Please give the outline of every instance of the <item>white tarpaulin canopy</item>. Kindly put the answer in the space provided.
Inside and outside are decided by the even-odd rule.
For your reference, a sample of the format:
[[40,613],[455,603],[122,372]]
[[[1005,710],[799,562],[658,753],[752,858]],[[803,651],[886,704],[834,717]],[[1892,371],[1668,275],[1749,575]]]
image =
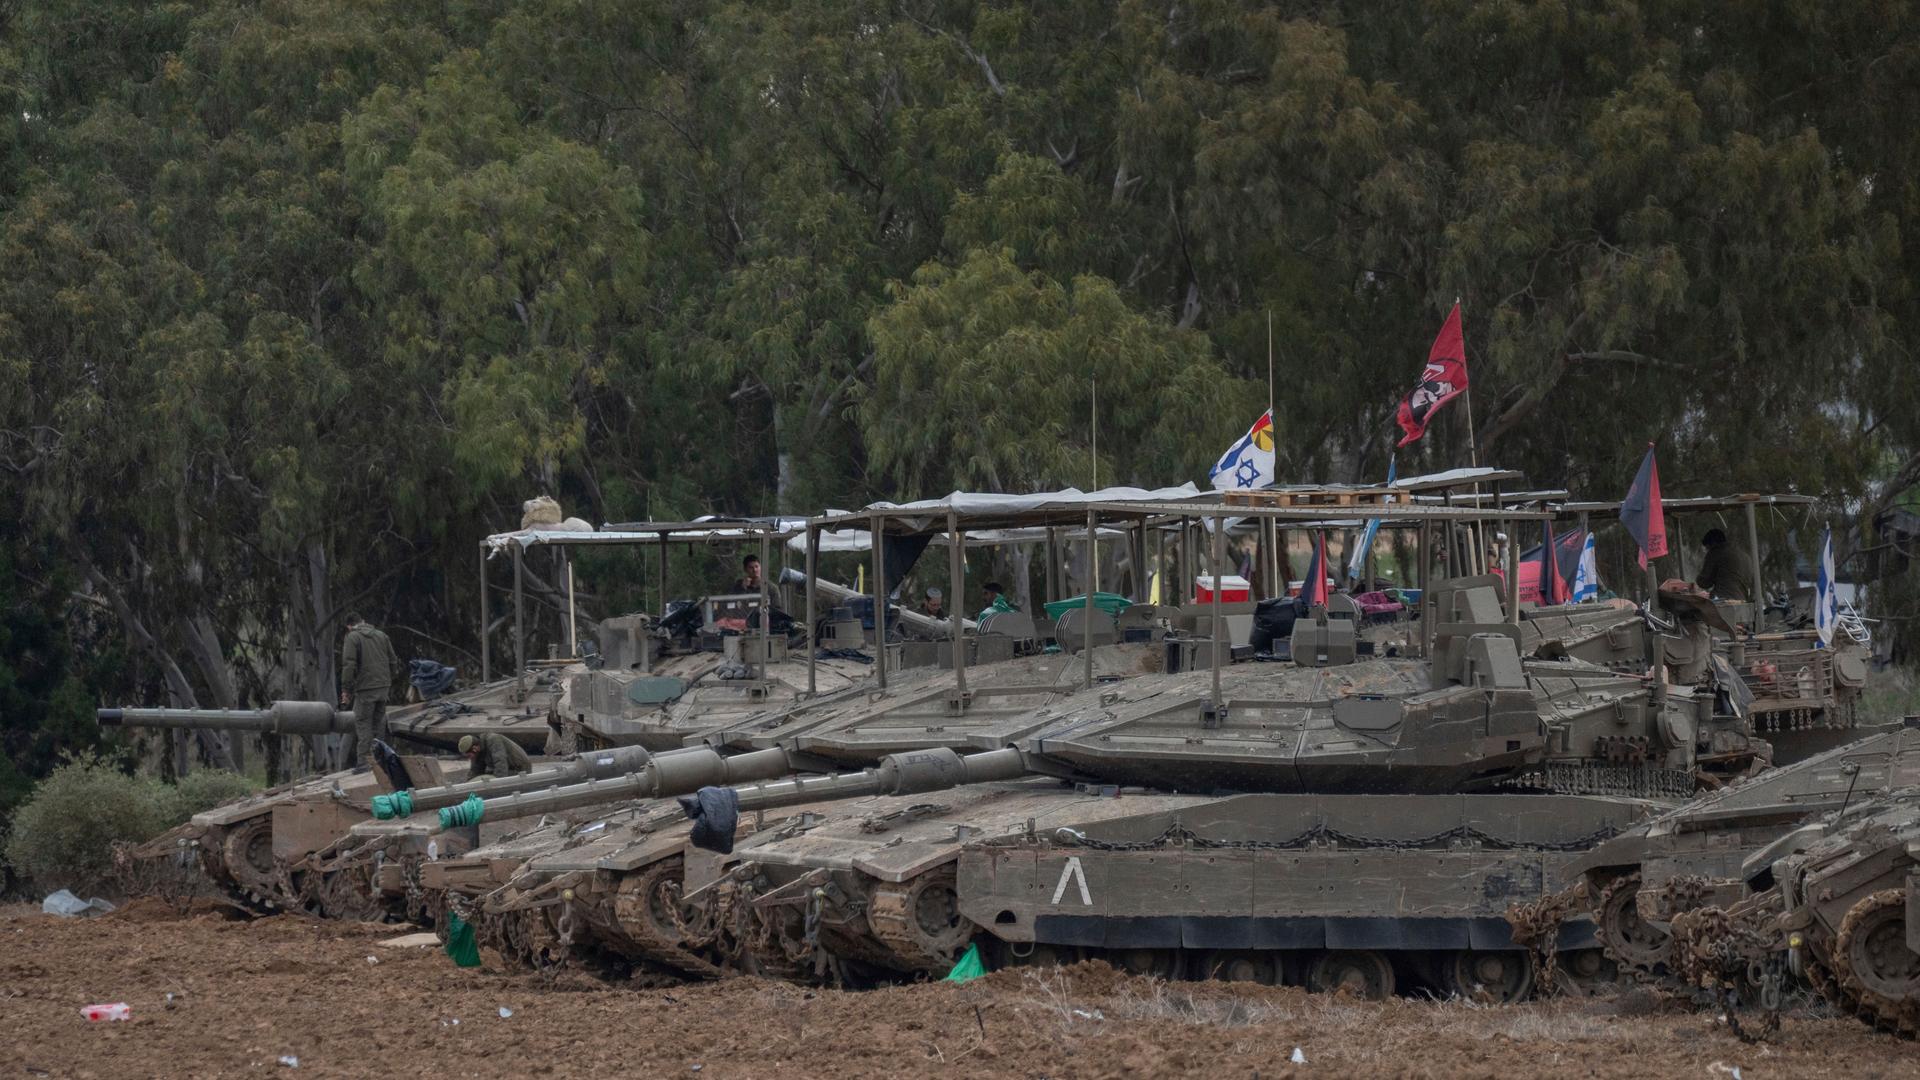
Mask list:
[[516,544],[524,549],[542,545],[563,546],[597,546],[650,545],[662,543],[719,543],[756,540],[765,535],[777,540],[805,532],[806,518],[743,519],[703,518],[688,522],[634,523],[592,531],[552,529],[528,529],[490,535],[483,541],[492,554]]
[[1148,489],[1132,487],[1108,487],[1089,492],[1075,488],[1025,494],[985,493],[955,491],[942,498],[903,503],[877,502],[856,511],[830,511],[814,521],[830,530],[840,521],[882,514],[890,531],[913,533],[943,531],[949,512],[958,516],[963,530],[1009,529],[1067,525],[1083,520],[1087,506],[1106,503],[1141,502],[1166,503],[1200,499],[1202,494],[1194,484],[1188,483],[1175,487]]

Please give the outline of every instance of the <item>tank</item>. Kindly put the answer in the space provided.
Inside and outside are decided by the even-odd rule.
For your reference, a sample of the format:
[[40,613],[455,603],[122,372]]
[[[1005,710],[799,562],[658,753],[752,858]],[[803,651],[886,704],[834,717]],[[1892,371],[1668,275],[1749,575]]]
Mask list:
[[1920,871],[1920,787],[1910,785],[1857,800],[1819,822],[1785,836],[1772,847],[1750,857],[1744,869],[1756,909],[1772,918],[1755,919],[1785,945],[1792,970],[1804,976],[1830,1004],[1874,1027],[1914,1039],[1920,1032],[1920,920],[1909,914],[1920,909],[1914,894]]
[[[1662,591],[1654,603],[1662,621],[1658,655],[1679,680],[1691,683],[1705,678],[1713,664],[1722,663],[1740,680],[1754,731],[1773,745],[1777,763],[1786,764],[1829,750],[1878,729],[1862,727],[1859,704],[1868,680],[1872,647],[1868,624],[1847,614],[1830,643],[1823,645],[1814,629],[1812,588],[1771,588],[1761,581],[1753,601],[1709,600],[1699,596]],[[1745,530],[1734,527],[1733,543],[1743,550],[1751,567],[1764,567],[1756,517],[1761,510],[1807,513],[1820,500],[1796,494],[1742,494],[1722,497],[1665,498],[1662,506],[1674,529],[1672,560],[1682,560],[1682,529],[1697,518],[1709,527],[1729,524],[1737,514],[1745,517]],[[1619,502],[1565,502],[1557,508],[1562,515],[1578,515],[1584,530],[1590,519],[1613,520],[1620,516]],[[1646,665],[1649,653],[1620,653],[1620,663]],[[1598,660],[1604,645],[1589,643],[1587,658]]]
[[[254,911],[302,907],[303,888],[288,875],[289,864],[307,851],[315,836],[336,837],[365,813],[373,796],[403,788],[382,771],[362,767],[303,779],[262,791],[197,814],[188,821],[125,853],[133,863],[173,862],[187,852],[207,881],[234,903]],[[439,758],[403,755],[393,766],[405,772],[408,783],[441,784],[449,779]]]
[[1671,924],[1678,914],[1712,908],[1730,910],[1750,896],[1742,864],[1803,825],[1891,788],[1920,783],[1920,734],[1902,728],[1863,738],[1799,762],[1736,781],[1604,842],[1566,866],[1563,884],[1575,887],[1593,916],[1600,941],[1610,960],[1639,980],[1679,990],[1696,984],[1676,955]]
[[[737,789],[743,816],[736,848],[724,855],[691,844],[684,811],[643,802],[584,814],[547,834],[554,847],[513,868],[479,857],[425,867],[421,880],[468,880],[470,912],[496,941],[566,941],[565,954],[589,965],[707,976],[729,967],[855,983],[940,973],[969,942],[998,962],[1102,956],[1137,970],[1347,986],[1375,995],[1420,985],[1508,1000],[1531,991],[1534,966],[1501,917],[1510,904],[1542,896],[1576,856],[1692,794],[1697,774],[1735,776],[1765,759],[1736,718],[1715,716],[1710,695],[1661,694],[1644,680],[1575,661],[1522,661],[1509,633],[1442,634],[1430,660],[1379,658],[1326,668],[1240,663],[1223,671],[1217,700],[1207,671],[1154,675],[1070,690],[1020,714],[901,723],[841,701],[781,732],[777,724],[730,738],[780,742],[839,762],[950,753],[958,761],[1017,751],[1023,775],[892,794],[849,778],[835,801],[827,784],[797,782],[779,806],[761,801],[767,784]],[[1608,974],[1588,921],[1576,919],[1559,932],[1562,978],[1575,984]]]

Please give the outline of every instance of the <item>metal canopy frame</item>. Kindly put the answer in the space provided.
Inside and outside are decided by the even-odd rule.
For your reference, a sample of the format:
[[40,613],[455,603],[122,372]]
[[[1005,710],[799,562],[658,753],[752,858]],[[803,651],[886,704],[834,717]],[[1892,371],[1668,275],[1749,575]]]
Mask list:
[[[1543,529],[1553,516],[1549,511],[1516,509],[1502,505],[1497,487],[1489,508],[1401,502],[1367,506],[1267,506],[1230,504],[1216,497],[1175,500],[1064,500],[1051,504],[981,507],[963,511],[949,502],[902,507],[875,505],[855,514],[839,513],[809,519],[806,534],[808,624],[811,631],[818,615],[812,568],[817,565],[821,533],[862,523],[871,536],[945,535],[949,544],[952,605],[949,620],[957,693],[965,701],[965,661],[961,622],[965,535],[968,527],[998,529],[1045,529],[1050,534],[1079,525],[1091,569],[1103,521],[1130,521],[1138,530],[1178,523],[1184,536],[1194,520],[1212,521],[1212,561],[1216,575],[1223,560],[1228,518],[1258,520],[1265,536],[1267,523],[1326,524],[1378,518],[1385,527],[1418,527],[1421,531],[1419,558],[1423,628],[1431,627],[1431,598],[1425,580],[1433,525],[1540,522]],[[887,687],[886,646],[887,587],[880,544],[870,542],[875,634],[875,678],[879,689]],[[1213,706],[1220,705],[1221,629],[1221,588],[1212,589],[1211,657]],[[1084,588],[1083,686],[1093,686],[1093,612],[1095,587]],[[1513,564],[1516,545],[1509,544],[1506,554],[1507,611],[1511,622],[1518,623],[1517,575]],[[808,648],[808,693],[816,692],[817,649]],[[1481,475],[1434,485],[1435,490],[1489,479]],[[1289,492],[1336,491],[1352,489],[1295,487]],[[1432,648],[1423,629],[1421,648],[1423,656]],[[1516,473],[1494,471],[1497,477],[1520,476]]]
[[[1753,590],[1760,593],[1761,554],[1758,539],[1757,510],[1762,507],[1777,508],[1797,507],[1804,509],[1817,506],[1822,500],[1808,495],[1744,493],[1736,495],[1662,499],[1662,514],[1684,515],[1741,511],[1745,519],[1749,557],[1754,575]],[[1619,501],[1562,502],[1556,509],[1561,514],[1578,514],[1584,530],[1591,518],[1618,519],[1623,503]],[[1649,602],[1658,593],[1658,574],[1652,560],[1648,560],[1646,570]],[[1759,604],[1760,597],[1748,597],[1748,602]]]
[[491,681],[490,607],[486,572],[490,556],[504,549],[510,551],[514,568],[513,604],[516,673],[525,673],[524,555],[528,549],[545,545],[561,552],[566,573],[569,645],[577,656],[571,548],[580,547],[659,547],[659,587],[664,614],[669,547],[674,544],[736,544],[758,540],[763,571],[761,582],[761,677],[765,677],[765,659],[769,652],[769,579],[766,571],[774,542],[804,533],[804,518],[714,518],[696,522],[633,522],[607,526],[595,532],[529,529],[490,535],[479,543],[480,623],[482,683]]

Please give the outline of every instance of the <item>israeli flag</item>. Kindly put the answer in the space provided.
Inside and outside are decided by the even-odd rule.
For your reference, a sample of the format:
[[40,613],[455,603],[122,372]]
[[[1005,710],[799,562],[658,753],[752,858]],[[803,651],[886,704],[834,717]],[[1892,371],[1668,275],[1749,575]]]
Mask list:
[[[1347,576],[1350,581],[1359,582],[1364,574],[1366,559],[1372,548],[1381,523],[1379,518],[1368,519],[1362,536],[1353,551],[1347,570]],[[1386,485],[1390,487],[1394,483],[1396,472],[1396,460],[1391,457],[1387,476]]]
[[1835,568],[1830,526],[1824,533],[1816,582],[1814,605],[1815,628],[1823,647],[1831,647],[1838,620],[1838,606]]
[[1571,601],[1577,603],[1596,600],[1599,588],[1594,538],[1593,532],[1589,530],[1586,535],[1572,584]]
[[1217,490],[1264,488],[1273,485],[1275,478],[1275,453],[1272,413],[1269,409],[1253,425],[1247,433],[1224,453],[1210,471],[1210,484]]

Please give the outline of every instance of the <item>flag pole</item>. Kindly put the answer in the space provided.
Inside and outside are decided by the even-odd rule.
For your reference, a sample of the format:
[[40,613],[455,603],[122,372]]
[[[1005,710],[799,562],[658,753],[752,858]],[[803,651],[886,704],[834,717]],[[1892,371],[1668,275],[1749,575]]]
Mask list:
[[1090,425],[1092,468],[1091,490],[1099,490],[1097,457],[1098,435],[1097,378],[1090,380],[1091,392]]
[[[1264,518],[1260,532],[1260,544],[1263,554],[1264,576],[1268,579],[1268,596],[1285,596],[1287,583],[1281,579],[1279,547],[1280,529],[1278,519]],[[1268,415],[1270,420],[1269,437],[1274,443],[1274,452],[1277,466],[1277,430],[1272,424],[1276,396],[1275,367],[1275,353],[1273,339],[1272,314],[1270,306],[1266,312],[1269,401]],[[1278,481],[1277,473],[1269,486]]]
[[[1470,373],[1464,393],[1466,422],[1468,436],[1470,468],[1478,469],[1477,445],[1471,404],[1473,379]],[[1477,551],[1468,565],[1480,567],[1482,573],[1486,572],[1488,555],[1484,533],[1484,520],[1476,519],[1473,529]],[[1477,478],[1473,485],[1476,507],[1480,506],[1481,486]],[[1462,312],[1462,355],[1464,367],[1464,316]],[[1456,294],[1456,308],[1460,307],[1462,298]]]

